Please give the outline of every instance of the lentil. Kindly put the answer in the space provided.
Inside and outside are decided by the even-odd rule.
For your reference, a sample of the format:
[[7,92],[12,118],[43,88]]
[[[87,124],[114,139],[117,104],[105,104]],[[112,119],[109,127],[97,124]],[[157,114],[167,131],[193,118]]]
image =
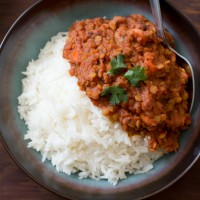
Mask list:
[[[188,93],[186,90],[186,85],[188,81],[188,75],[176,62],[176,55],[165,47],[161,39],[157,37],[155,25],[149,21],[142,15],[131,15],[126,17],[117,16],[110,20],[102,18],[89,19],[76,22],[72,26],[69,31],[67,40],[63,51],[63,57],[69,60],[71,64],[70,75],[78,77],[78,84],[81,90],[85,91],[88,96],[94,104],[102,109],[104,115],[108,117],[113,121],[119,121],[122,125],[123,129],[127,131],[129,135],[138,134],[149,136],[150,139],[149,144],[150,149],[155,150],[158,148],[163,148],[168,152],[177,150],[179,146],[178,140],[180,130],[186,129],[192,121],[188,112]],[[116,58],[120,54],[124,55],[127,68],[123,69],[125,73],[128,69],[132,69],[136,66],[141,66],[145,68],[146,73],[148,80],[140,83],[139,87],[135,87],[129,84],[122,73],[115,75],[111,75],[107,73],[111,68],[110,62],[112,58]],[[110,105],[108,98],[100,96],[103,88],[118,85],[122,87],[127,91],[128,101],[114,106]],[[169,42],[173,45],[173,37],[166,31],[166,36]]]

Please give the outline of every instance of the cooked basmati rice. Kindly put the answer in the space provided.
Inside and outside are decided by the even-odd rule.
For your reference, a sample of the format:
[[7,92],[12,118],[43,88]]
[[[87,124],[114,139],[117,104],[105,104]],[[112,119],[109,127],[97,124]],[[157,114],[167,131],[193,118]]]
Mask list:
[[28,129],[25,140],[29,140],[28,147],[33,148],[41,153],[43,163],[46,159],[50,160],[57,171],[65,173],[69,175],[77,172],[80,178],[91,178],[96,180],[105,179],[115,185],[121,179],[125,179],[128,173],[132,174],[144,173],[152,169],[154,161],[164,154],[162,150],[152,152],[148,150],[148,138],[143,138],[137,134],[130,138],[125,131],[123,131],[119,123],[113,123],[103,115],[100,109],[92,104],[90,100],[84,92],[79,90],[76,78],[69,75],[70,63],[62,58],[62,51],[67,37],[67,33],[60,33],[51,39],[41,51],[37,60],[32,60],[27,67],[26,72],[22,73],[27,76],[22,81],[23,86],[22,93],[18,98],[19,102],[18,110],[22,119],[24,119]]

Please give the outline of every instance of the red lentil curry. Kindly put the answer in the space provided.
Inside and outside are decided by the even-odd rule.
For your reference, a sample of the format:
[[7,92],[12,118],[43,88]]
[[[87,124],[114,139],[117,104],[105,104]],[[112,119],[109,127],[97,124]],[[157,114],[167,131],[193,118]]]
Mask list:
[[[63,53],[63,57],[69,60],[71,65],[70,74],[78,78],[78,84],[81,90],[85,91],[87,95],[95,105],[101,108],[104,115],[114,122],[120,122],[124,130],[127,131],[130,137],[134,134],[139,134],[143,136],[149,136],[149,149],[154,150],[162,148],[167,152],[176,151],[180,145],[178,141],[180,131],[186,129],[192,121],[188,111],[188,93],[186,90],[186,85],[188,81],[188,76],[185,70],[176,64],[176,58],[175,54],[165,47],[161,39],[157,37],[155,25],[139,14],[126,17],[117,16],[110,20],[102,18],[88,19],[74,23],[68,33],[68,39],[66,42]],[[172,45],[173,43],[173,37],[168,33],[165,34]]]

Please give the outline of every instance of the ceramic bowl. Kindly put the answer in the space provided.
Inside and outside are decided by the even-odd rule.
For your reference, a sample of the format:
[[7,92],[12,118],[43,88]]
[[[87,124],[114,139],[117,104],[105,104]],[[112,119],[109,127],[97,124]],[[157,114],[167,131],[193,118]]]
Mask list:
[[128,175],[128,179],[120,181],[116,187],[105,181],[96,181],[89,179],[79,180],[76,174],[69,176],[62,173],[58,173],[52,165],[48,162],[42,163],[40,154],[34,150],[27,148],[27,142],[23,139],[27,129],[23,120],[21,120],[17,111],[17,98],[20,94],[22,89],[21,80],[23,76],[21,73],[25,68],[31,59],[36,59],[39,51],[51,37],[58,32],[65,31],[77,20],[88,18],[101,17],[105,17],[110,18],[117,15],[127,15],[137,13],[141,14],[153,21],[148,1],[144,0],[137,1],[125,0],[87,0],[83,1],[79,0],[44,0],[38,2],[25,12],[13,25],[1,44],[0,55],[0,128],[2,141],[12,157],[25,172],[41,185],[62,196],[74,199],[86,200],[99,199],[109,200],[122,199],[140,199],[154,194],[162,190],[172,184],[188,170],[199,157],[200,149],[200,93],[198,93],[200,84],[200,45],[200,40],[199,35],[190,22],[180,13],[175,8],[165,1],[161,1],[162,10],[164,22],[164,26],[171,32],[175,39],[175,48],[189,60],[194,68],[196,93],[193,108],[191,113],[192,117],[192,123],[188,130],[183,132],[180,139],[180,148],[178,152],[169,154],[156,161],[154,169],[145,174],[135,175]]

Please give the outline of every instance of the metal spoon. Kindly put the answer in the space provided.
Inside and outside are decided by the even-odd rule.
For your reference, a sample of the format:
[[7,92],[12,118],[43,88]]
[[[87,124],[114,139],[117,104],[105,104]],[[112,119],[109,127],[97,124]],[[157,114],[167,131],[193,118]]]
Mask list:
[[152,12],[155,22],[157,29],[157,33],[158,37],[160,37],[163,41],[166,46],[173,52],[177,55],[177,62],[178,60],[183,64],[181,65],[185,66],[184,63],[188,66],[190,71],[192,82],[192,95],[190,109],[190,113],[191,111],[193,106],[195,94],[195,82],[193,69],[189,61],[170,46],[165,36],[162,20],[161,13],[160,5],[160,1],[158,0],[150,0],[150,3]]

